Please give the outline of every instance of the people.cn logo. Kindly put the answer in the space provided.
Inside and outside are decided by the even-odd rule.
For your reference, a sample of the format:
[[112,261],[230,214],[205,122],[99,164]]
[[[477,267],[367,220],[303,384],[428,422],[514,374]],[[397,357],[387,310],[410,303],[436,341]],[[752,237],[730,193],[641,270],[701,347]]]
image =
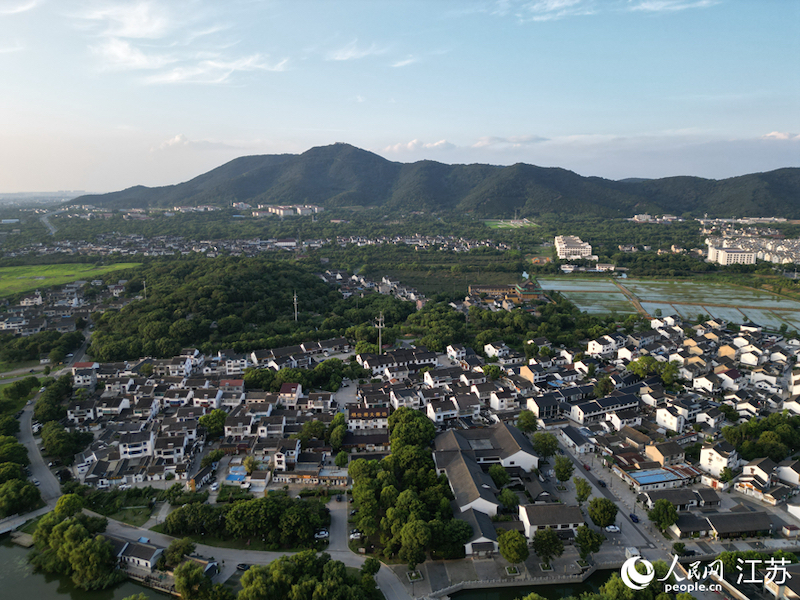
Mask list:
[[[650,584],[655,577],[653,564],[648,561],[639,557],[631,557],[622,564],[621,571],[621,580],[630,588],[636,590],[642,590]],[[645,573],[641,573],[636,570],[636,561],[641,561],[645,568]]]

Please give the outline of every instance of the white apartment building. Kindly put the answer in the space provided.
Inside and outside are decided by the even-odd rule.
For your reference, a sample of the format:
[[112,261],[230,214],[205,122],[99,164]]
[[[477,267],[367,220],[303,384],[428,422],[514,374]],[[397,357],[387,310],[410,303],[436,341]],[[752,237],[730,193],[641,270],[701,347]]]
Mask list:
[[756,260],[756,252],[734,248],[718,248],[709,244],[708,258],[711,262],[715,262],[722,265],[741,264],[755,264]]
[[588,257],[592,255],[592,246],[575,236],[555,236],[555,246],[558,258],[564,260],[569,260]]

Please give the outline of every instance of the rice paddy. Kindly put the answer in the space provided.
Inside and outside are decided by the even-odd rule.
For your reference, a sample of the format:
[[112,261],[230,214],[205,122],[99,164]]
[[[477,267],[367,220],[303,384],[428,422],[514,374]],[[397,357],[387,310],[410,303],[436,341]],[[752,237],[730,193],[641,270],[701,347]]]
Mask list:
[[800,302],[784,298],[768,292],[733,285],[690,281],[652,281],[629,279],[560,277],[556,278],[540,278],[539,282],[543,289],[558,291],[574,303],[582,311],[592,314],[601,314],[615,312],[620,314],[637,313],[637,303],[651,317],[659,310],[662,315],[677,314],[686,319],[694,320],[701,313],[733,323],[741,323],[748,319],[768,329],[777,330],[784,324],[791,330],[800,330]]

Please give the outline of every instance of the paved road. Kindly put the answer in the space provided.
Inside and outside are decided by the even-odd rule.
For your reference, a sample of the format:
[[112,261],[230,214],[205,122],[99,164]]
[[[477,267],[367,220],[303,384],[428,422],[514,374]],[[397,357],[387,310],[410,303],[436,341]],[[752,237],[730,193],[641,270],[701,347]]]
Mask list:
[[[236,564],[243,563],[258,565],[266,565],[287,553],[230,549],[198,544],[195,552],[204,557],[212,557],[220,564],[220,574],[214,579],[225,582],[236,570]],[[327,551],[332,558],[352,567],[360,568],[365,558],[350,551],[347,546],[347,540],[345,536],[347,525],[347,502],[337,503],[333,500],[330,507],[332,515],[331,534],[333,539]],[[147,537],[151,543],[165,547],[175,538],[109,519],[107,530],[108,534],[134,542],[141,537]],[[376,578],[378,585],[388,600],[411,600],[411,597],[392,571],[387,566],[382,566]]]
[[51,235],[54,235],[57,231],[55,227],[49,222],[48,217],[52,215],[60,214],[61,213],[66,212],[66,210],[58,210],[60,211],[49,212],[41,216],[40,219],[42,222],[48,229]]
[[26,405],[20,419],[20,431],[17,437],[22,444],[27,448],[30,461],[31,479],[37,479],[40,483],[39,488],[44,501],[54,506],[61,494],[59,482],[43,458],[37,441],[32,432],[31,426],[34,406],[40,395],[38,392],[31,403]]

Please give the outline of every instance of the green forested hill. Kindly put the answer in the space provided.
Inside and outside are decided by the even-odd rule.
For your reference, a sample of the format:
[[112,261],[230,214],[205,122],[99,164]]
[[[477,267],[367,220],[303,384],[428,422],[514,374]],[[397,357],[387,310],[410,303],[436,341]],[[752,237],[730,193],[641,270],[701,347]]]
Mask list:
[[596,177],[584,177],[565,169],[519,164],[506,167],[486,165],[450,165],[429,161],[406,164],[389,161],[373,153],[345,144],[313,148],[300,155],[270,155],[241,157],[184,183],[156,188],[138,186],[109,194],[84,196],[75,201],[110,208],[163,207],[206,204],[225,206],[237,201],[258,204],[317,204],[328,207],[361,206],[381,206],[397,210],[455,210],[488,217],[531,216],[553,213],[628,217],[641,212],[722,216],[781,216],[800,219],[800,168],[789,168],[720,180],[685,177],[615,181]]

